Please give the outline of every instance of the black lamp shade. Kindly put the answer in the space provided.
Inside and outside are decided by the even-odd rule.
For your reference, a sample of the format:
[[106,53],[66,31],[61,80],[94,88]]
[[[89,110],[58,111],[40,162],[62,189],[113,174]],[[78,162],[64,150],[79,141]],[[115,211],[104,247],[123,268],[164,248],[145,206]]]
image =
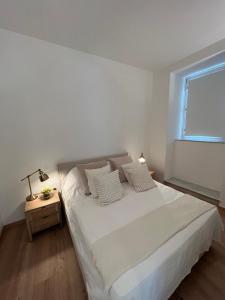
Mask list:
[[39,170],[39,178],[41,182],[43,182],[47,180],[48,178],[49,180],[49,176],[41,170]]

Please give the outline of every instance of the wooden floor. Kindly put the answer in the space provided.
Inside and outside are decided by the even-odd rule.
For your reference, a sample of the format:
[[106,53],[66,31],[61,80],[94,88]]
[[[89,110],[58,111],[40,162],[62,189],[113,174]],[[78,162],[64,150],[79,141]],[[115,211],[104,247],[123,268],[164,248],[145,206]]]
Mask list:
[[23,224],[7,230],[3,234],[0,243],[0,299],[5,300],[71,300],[82,300],[87,299],[86,293],[68,229],[66,225],[62,228],[58,226],[38,234],[34,238],[33,242],[29,242],[25,224]]
[[[0,242],[0,299],[9,300],[72,300],[87,300],[87,296],[68,229],[65,224],[63,228],[57,227],[53,228],[36,235],[32,243],[28,241],[28,237],[24,223],[4,232]],[[225,236],[222,244],[214,243],[210,251],[203,256],[193,269],[190,275],[185,278],[172,296],[171,300],[225,300]],[[221,215],[225,224],[225,210],[221,210]]]

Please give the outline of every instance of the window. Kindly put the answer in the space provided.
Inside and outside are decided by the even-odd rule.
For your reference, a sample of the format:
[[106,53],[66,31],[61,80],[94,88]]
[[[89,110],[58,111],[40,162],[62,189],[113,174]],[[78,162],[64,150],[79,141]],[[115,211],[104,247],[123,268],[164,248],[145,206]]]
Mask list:
[[225,142],[225,62],[187,75],[183,77],[181,97],[181,115],[180,134],[180,138],[185,140],[215,142]]

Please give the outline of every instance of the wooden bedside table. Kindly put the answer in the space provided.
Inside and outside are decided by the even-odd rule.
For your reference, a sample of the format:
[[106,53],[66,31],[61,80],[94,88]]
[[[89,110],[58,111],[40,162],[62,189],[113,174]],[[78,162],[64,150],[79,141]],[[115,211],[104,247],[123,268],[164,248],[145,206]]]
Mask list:
[[153,177],[154,179],[155,171],[153,171],[149,170],[149,172],[152,177],[152,179]]
[[53,191],[53,196],[48,200],[34,199],[36,200],[26,202],[25,207],[25,214],[28,233],[30,241],[32,241],[32,235],[35,233],[55,225],[58,224],[62,224],[61,208],[61,204],[59,196],[58,191]]

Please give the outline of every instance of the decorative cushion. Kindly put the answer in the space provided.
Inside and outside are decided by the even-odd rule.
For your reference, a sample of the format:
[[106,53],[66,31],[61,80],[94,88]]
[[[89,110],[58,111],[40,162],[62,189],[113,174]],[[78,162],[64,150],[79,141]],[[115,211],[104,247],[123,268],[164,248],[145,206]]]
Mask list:
[[156,185],[153,180],[149,173],[149,172],[146,166],[138,166],[140,167],[128,169],[127,172],[130,180],[135,190],[135,191],[140,192],[148,190],[152,188],[156,187]]
[[141,166],[140,163],[134,162],[129,163],[124,165],[122,165],[122,168],[124,172],[124,174],[128,182],[131,186],[133,186],[132,182],[129,176],[128,170],[137,168]]
[[85,172],[88,180],[88,184],[89,190],[93,197],[96,198],[98,196],[97,193],[95,186],[94,179],[96,176],[103,175],[109,173],[110,173],[111,169],[109,164],[107,164],[107,165],[101,168],[93,169],[86,169]]
[[90,194],[90,190],[89,190],[87,177],[85,171],[87,169],[95,169],[103,167],[107,165],[107,161],[105,160],[101,160],[103,161],[99,161],[83,164],[76,164],[76,166],[79,172],[80,181],[81,185],[81,190],[84,194],[88,195]]
[[103,175],[94,178],[95,187],[97,192],[98,198],[96,198],[96,201],[98,205],[102,206],[110,204],[115,201],[119,200],[123,197],[124,193],[124,191],[119,178],[119,172],[117,169],[116,171]]
[[127,164],[132,162],[132,158],[130,156],[126,155],[123,156],[112,158],[109,159],[110,162],[113,170],[114,170],[118,169],[119,171],[119,177],[121,182],[126,182],[127,180],[125,176],[124,172],[122,168],[122,165]]

